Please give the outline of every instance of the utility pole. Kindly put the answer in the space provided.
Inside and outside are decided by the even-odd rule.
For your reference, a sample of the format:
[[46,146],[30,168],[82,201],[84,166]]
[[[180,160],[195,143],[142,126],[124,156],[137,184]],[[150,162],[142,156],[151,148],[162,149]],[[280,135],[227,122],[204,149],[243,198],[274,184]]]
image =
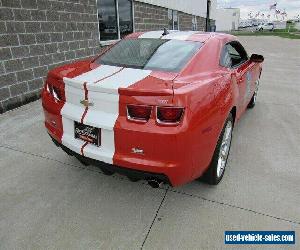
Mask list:
[[207,33],[209,31],[210,25],[210,20],[209,22],[210,18],[210,10],[211,0],[207,0],[207,4],[206,19],[206,29],[205,29]]

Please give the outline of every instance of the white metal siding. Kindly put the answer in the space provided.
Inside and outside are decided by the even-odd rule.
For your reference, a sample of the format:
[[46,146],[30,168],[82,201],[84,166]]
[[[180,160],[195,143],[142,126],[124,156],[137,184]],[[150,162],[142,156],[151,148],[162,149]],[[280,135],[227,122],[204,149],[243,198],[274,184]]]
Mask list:
[[[232,31],[233,25],[234,23],[234,28],[237,29],[238,29],[240,17],[240,10],[238,9],[233,8],[231,9],[227,8],[229,9],[217,9],[216,12],[216,31]],[[235,12],[235,16],[234,14]]]
[[[207,1],[208,0],[135,0],[137,1],[146,3],[171,9],[172,9],[199,16],[206,17]],[[216,6],[216,0],[211,0],[211,10],[213,16],[214,14],[214,10],[213,10]]]

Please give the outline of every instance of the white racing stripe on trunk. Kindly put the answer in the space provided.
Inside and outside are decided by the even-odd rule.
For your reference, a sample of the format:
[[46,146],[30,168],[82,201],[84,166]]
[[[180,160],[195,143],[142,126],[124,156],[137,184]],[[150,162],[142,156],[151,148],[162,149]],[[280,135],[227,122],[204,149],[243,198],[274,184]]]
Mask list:
[[95,127],[100,127],[107,130],[113,130],[114,125],[119,113],[119,95],[105,93],[95,92],[89,91],[89,99],[93,104],[93,106],[89,107],[89,109],[86,116],[85,115],[84,123]]
[[90,71],[76,77],[72,79],[75,82],[88,82],[90,83],[95,82],[100,79],[103,78],[108,77],[116,72],[122,68],[120,67],[113,66],[107,65],[102,65]]
[[81,153],[81,148],[85,142],[74,138],[74,121],[80,122],[83,114],[85,110],[84,106],[80,104],[81,100],[85,99],[84,82],[94,82],[104,77],[108,77],[116,72],[122,68],[118,67],[102,65],[90,71],[71,79],[72,78],[64,78],[65,88],[65,92],[66,102],[62,109],[61,113],[62,117],[63,129],[62,144],[79,154]]
[[[162,30],[160,31],[152,31],[146,32],[140,35],[138,38],[151,38],[156,39],[154,38],[158,39],[164,37],[163,35],[164,31]],[[168,30],[169,34],[174,34],[180,32],[176,30],[169,30],[169,32]]]
[[126,88],[150,75],[152,71],[148,70],[136,69],[128,68],[124,68],[123,70],[116,74],[109,77],[98,83],[94,84],[88,83],[87,86],[88,90],[91,91],[106,93],[109,93],[114,94],[112,93],[118,94],[118,89],[121,88]]
[[62,139],[62,144],[73,151],[79,154],[81,154],[81,148],[84,144],[86,142],[76,139],[75,140],[74,131],[74,121],[70,119],[63,117],[62,116],[63,128],[64,131]]
[[162,36],[163,32],[163,30],[161,31],[152,31],[146,32],[139,36],[139,38],[160,38]]
[[87,144],[85,148],[84,149],[84,155],[87,157],[101,161],[106,163],[113,164],[113,158],[115,151],[114,136],[114,132],[113,130],[109,130],[101,129],[101,145],[102,146],[98,147],[92,144]]
[[84,123],[92,126],[101,128],[101,147],[99,148],[93,145],[89,144],[84,148],[84,155],[90,158],[97,159],[97,160],[112,164],[115,151],[114,134],[114,126],[119,114],[119,99],[118,88],[126,88],[150,75],[151,71],[147,70],[125,68],[118,73],[96,84],[88,83],[87,87],[89,91],[89,99],[94,105],[90,107],[84,120]]
[[[83,111],[84,113],[85,107],[79,103],[79,102],[85,98],[83,84],[79,83],[78,82],[76,88],[72,86],[73,85],[69,83],[73,80],[68,78],[64,78],[65,86],[65,95],[66,101],[61,111],[61,115],[64,117],[67,117],[76,121],[80,121]],[[68,130],[67,130],[63,127],[64,132],[68,132]]]
[[154,31],[146,32],[139,36],[139,38],[147,38],[160,39],[158,38],[165,39],[183,40],[186,40],[192,35],[198,32],[196,31],[192,31],[180,32],[173,30],[169,31],[169,34],[164,36],[161,34],[163,34],[163,30],[161,31]]
[[80,106],[80,100],[84,99],[84,94],[83,85],[82,88],[75,88],[68,82],[69,78],[64,78],[65,86],[65,92],[66,102],[61,110],[63,129],[62,144],[75,152],[80,154],[81,147],[83,146],[84,142],[79,140],[75,139],[74,134],[74,121],[80,122],[82,115],[85,109],[81,104]]
[[97,160],[112,164],[115,151],[114,136],[114,126],[119,114],[119,99],[118,88],[126,88],[143,79],[151,74],[151,70],[146,70],[116,67],[112,66],[102,65],[97,68],[74,78],[64,78],[65,86],[66,103],[61,111],[63,123],[63,134],[62,143],[72,150],[80,154],[81,149],[85,142],[74,138],[74,121],[80,121],[85,108],[80,102],[85,98],[84,93],[84,82],[87,82],[88,96],[88,101],[94,105],[89,107],[83,122],[88,125],[96,127],[101,129],[101,147],[89,144],[84,147],[84,155]]
[[186,40],[192,35],[198,32],[196,31],[188,31],[184,32],[173,32],[167,35],[162,37],[162,39],[167,39],[182,40]]

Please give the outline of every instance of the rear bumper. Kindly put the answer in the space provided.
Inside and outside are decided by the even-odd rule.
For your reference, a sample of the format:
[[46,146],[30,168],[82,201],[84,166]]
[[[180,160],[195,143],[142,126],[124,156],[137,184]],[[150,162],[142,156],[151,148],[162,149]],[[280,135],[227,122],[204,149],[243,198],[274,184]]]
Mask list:
[[[62,141],[63,130],[52,124],[54,120],[58,124],[61,120],[59,115],[55,115],[50,113],[44,108],[45,116],[45,126],[48,133],[56,145],[62,148],[65,152],[89,163],[100,167],[106,170],[119,173],[130,177],[147,180],[151,179],[155,179],[173,186],[177,186],[182,185],[194,179],[192,175],[193,165],[193,157],[189,149],[193,144],[189,145],[183,142],[180,146],[180,138],[175,140],[173,135],[165,135],[133,131],[123,129],[121,133],[120,130],[115,129],[115,136],[116,140],[126,142],[122,148],[116,146],[116,150],[111,161],[107,160],[103,157],[98,157],[99,148],[90,144],[90,148],[94,150],[95,154],[80,153],[80,145],[84,144],[81,140],[73,138],[74,141],[78,142],[78,147],[74,150],[72,146],[68,144],[66,140]],[[135,154],[130,150],[137,145],[145,150],[146,154]],[[151,139],[153,146],[149,148],[149,140]],[[122,134],[121,138],[119,134]]]
[[172,186],[172,184],[167,176],[163,174],[155,173],[132,169],[122,167],[100,161],[87,157],[81,155],[71,150],[56,140],[49,134],[49,135],[56,146],[59,147],[69,155],[75,156],[78,159],[92,165],[99,167],[101,170],[114,173],[118,173],[122,175],[124,175],[130,178],[138,179],[143,180],[155,180],[168,184]]
[[[73,113],[65,111],[66,106],[60,103],[56,103],[49,97],[47,93],[42,93],[43,106],[45,117],[45,126],[49,134],[57,146],[59,146],[68,153],[73,155],[78,158],[113,172],[117,172],[132,177],[140,179],[156,179],[174,186],[179,186],[189,182],[197,178],[206,170],[209,165],[214,148],[212,147],[211,132],[207,132],[202,126],[194,126],[190,127],[187,121],[180,126],[173,127],[163,126],[158,126],[153,119],[141,127],[141,124],[127,121],[126,115],[121,113],[112,129],[100,126],[102,133],[102,143],[100,148],[90,144],[84,146],[84,152],[81,151],[84,142],[74,138],[74,121],[81,121],[71,116]],[[143,154],[135,153],[134,149],[143,150]],[[95,124],[85,121],[84,123],[88,125],[95,126]],[[75,113],[81,115],[80,111]]]

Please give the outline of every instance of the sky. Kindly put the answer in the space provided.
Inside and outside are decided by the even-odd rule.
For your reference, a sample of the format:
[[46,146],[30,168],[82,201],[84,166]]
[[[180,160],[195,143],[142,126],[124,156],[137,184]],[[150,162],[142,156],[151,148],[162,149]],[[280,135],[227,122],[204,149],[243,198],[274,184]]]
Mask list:
[[253,13],[257,13],[258,11],[262,12],[266,14],[271,14],[271,16],[274,16],[274,10],[270,11],[269,9],[271,5],[277,2],[277,9],[286,11],[288,15],[288,18],[293,18],[298,15],[300,14],[300,0],[246,0],[217,0],[218,2],[218,6],[219,8],[228,7],[235,7],[240,8],[241,14],[241,18],[244,19],[248,18],[248,14],[251,10]]

